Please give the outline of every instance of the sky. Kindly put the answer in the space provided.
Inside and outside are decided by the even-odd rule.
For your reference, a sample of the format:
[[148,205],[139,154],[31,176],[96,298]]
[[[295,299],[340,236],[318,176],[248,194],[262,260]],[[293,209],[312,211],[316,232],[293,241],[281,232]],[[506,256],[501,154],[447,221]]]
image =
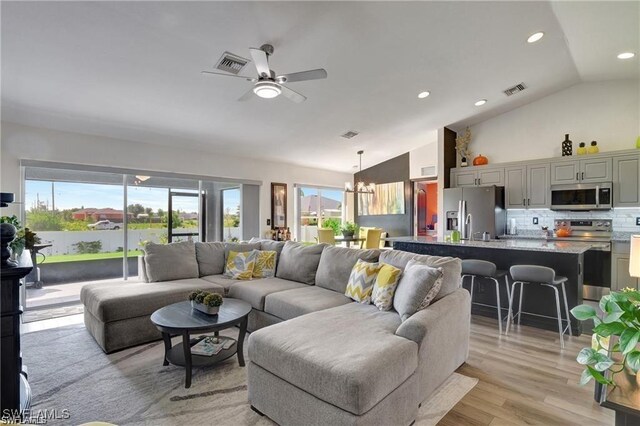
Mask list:
[[[53,185],[55,198],[55,209],[62,210],[76,208],[111,208],[122,210],[123,206],[123,188],[119,185],[112,185],[57,182]],[[152,188],[136,186],[128,186],[128,204],[141,204],[145,207],[151,207],[155,213],[159,208],[168,211],[168,190],[164,188]],[[25,210],[29,210],[35,205],[37,200],[47,203],[52,208],[52,182],[27,180],[25,188]],[[189,197],[173,197],[174,210],[193,212],[197,211],[197,199]],[[236,211],[240,201],[240,192],[236,191],[225,191],[225,201],[232,212]]]

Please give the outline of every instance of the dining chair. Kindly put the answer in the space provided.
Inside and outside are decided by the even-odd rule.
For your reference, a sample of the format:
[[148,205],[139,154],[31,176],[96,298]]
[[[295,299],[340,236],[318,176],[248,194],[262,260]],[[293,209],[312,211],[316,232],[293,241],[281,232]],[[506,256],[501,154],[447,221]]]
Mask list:
[[324,243],[328,244],[335,245],[336,241],[335,240],[335,234],[333,229],[326,229],[318,228],[317,232],[318,234],[318,243]]
[[376,228],[371,228],[367,230],[365,240],[362,245],[362,248],[367,249],[378,249],[380,245],[382,229]]

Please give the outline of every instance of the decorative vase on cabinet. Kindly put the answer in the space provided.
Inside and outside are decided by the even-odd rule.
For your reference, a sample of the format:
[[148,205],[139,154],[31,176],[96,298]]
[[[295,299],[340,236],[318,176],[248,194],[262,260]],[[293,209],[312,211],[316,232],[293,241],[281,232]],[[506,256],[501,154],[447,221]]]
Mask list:
[[590,154],[594,154],[599,153],[599,149],[596,141],[592,141],[590,146],[587,150],[588,153]]
[[565,139],[562,143],[562,156],[571,156],[572,154],[572,142],[569,138],[569,134],[565,134]]
[[577,150],[577,155],[583,155],[587,153],[587,149],[584,142],[581,142]]

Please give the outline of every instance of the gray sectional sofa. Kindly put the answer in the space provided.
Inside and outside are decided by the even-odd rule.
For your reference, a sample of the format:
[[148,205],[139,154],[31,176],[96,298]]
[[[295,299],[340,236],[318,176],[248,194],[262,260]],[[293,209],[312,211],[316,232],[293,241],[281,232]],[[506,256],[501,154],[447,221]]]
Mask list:
[[[143,279],[150,282],[87,285],[82,290],[81,299],[85,306],[85,325],[106,353],[162,338],[149,319],[152,312],[161,307],[184,299],[191,290],[199,288],[247,301],[253,308],[249,317],[248,370],[249,400],[253,408],[281,424],[409,424],[416,419],[419,405],[468,358],[470,300],[468,292],[460,288],[460,259],[420,255],[392,250],[360,250],[321,245],[252,240],[250,244],[197,243],[184,251],[196,260],[198,270],[176,271],[175,262],[148,252],[141,270]],[[443,270],[442,286],[432,305],[403,321],[395,310],[381,311],[374,305],[356,303],[344,295],[351,270],[358,259],[384,262],[403,269],[411,259]],[[225,253],[255,249],[278,251],[276,277],[247,281],[232,280],[222,275]],[[186,273],[197,276],[160,282],[161,276],[181,276]]]

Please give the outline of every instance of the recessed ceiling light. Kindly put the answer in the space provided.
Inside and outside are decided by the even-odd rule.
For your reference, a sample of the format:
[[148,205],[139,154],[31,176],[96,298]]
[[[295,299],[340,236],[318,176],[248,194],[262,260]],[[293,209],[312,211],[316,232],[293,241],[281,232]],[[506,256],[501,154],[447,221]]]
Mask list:
[[534,43],[540,40],[544,35],[544,33],[542,32],[536,32],[528,37],[527,42],[530,43]]
[[629,59],[634,57],[635,55],[635,53],[631,52],[625,52],[617,55],[617,58],[620,59]]
[[430,92],[428,91],[424,91],[420,93],[419,92],[418,97],[419,99],[423,99],[429,96],[430,94]]
[[474,103],[475,106],[481,106],[487,103],[487,100],[485,99],[481,99]]

